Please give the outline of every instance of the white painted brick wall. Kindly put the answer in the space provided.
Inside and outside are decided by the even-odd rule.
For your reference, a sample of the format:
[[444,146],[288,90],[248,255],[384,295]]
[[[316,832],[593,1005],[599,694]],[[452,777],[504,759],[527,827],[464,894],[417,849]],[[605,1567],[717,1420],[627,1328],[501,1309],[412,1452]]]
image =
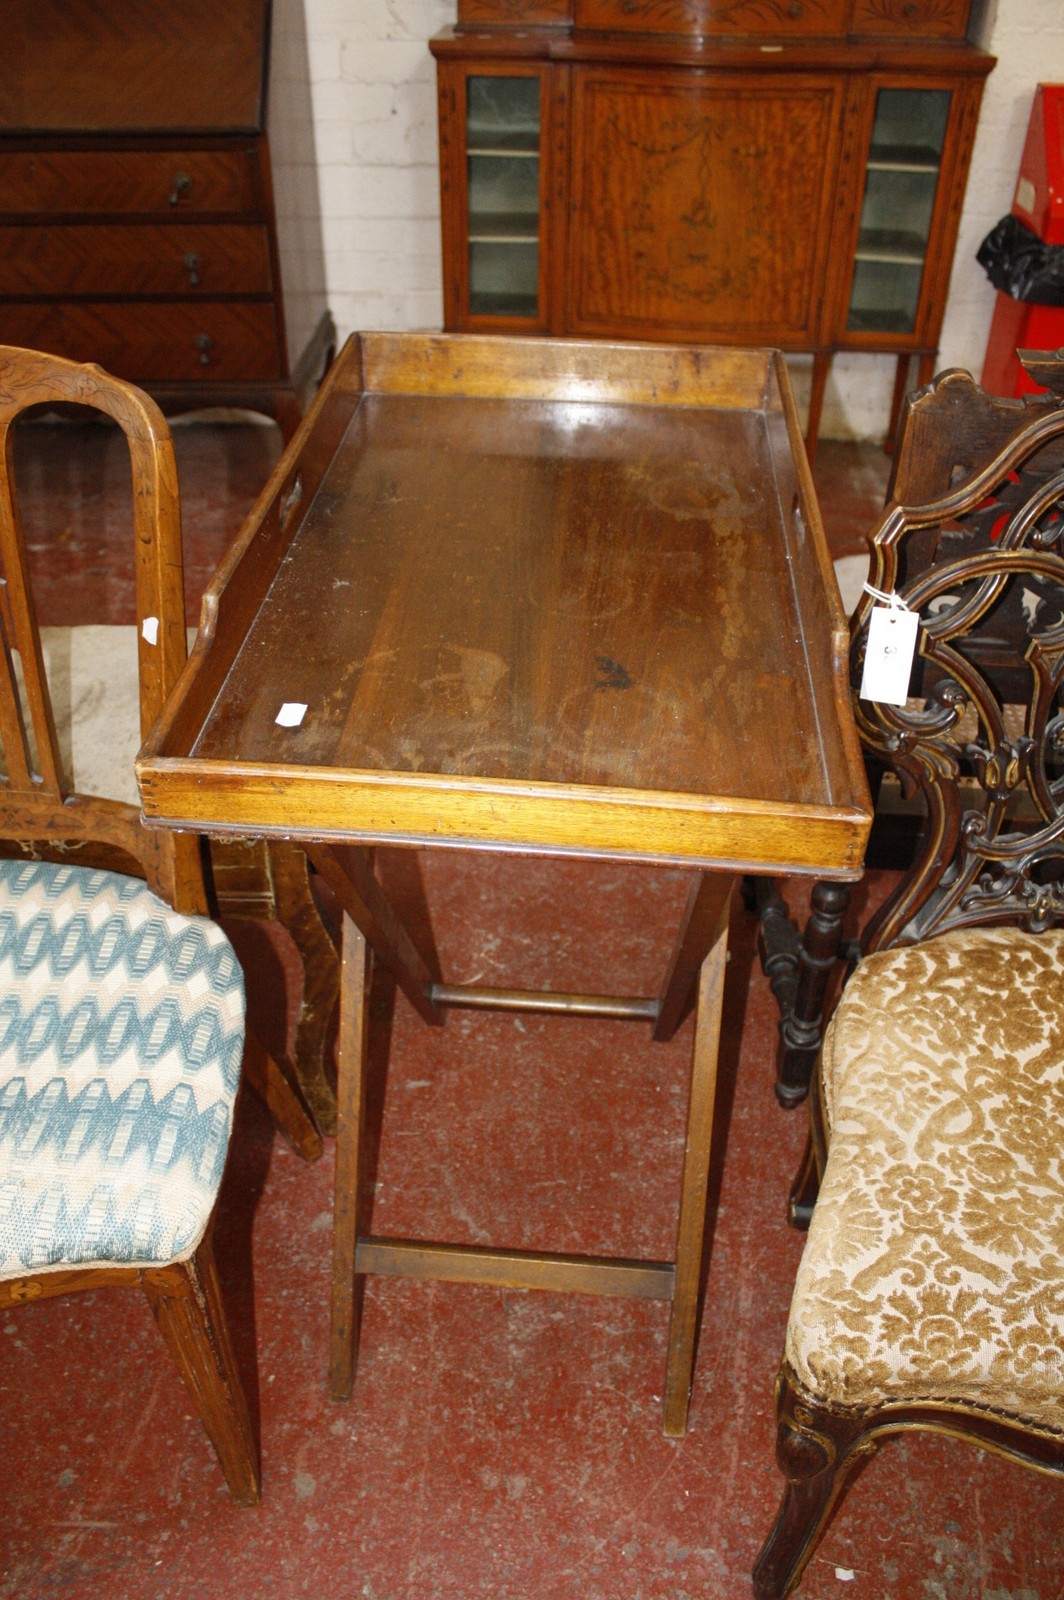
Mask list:
[[[359,328],[431,328],[441,326],[442,304],[434,63],[426,43],[433,33],[456,19],[455,0],[305,0],[329,300],[341,338]],[[1010,205],[1034,87],[1040,81],[1064,81],[1064,0],[983,0],[982,43],[999,58],[988,82],[960,232],[939,365],[960,365],[980,374],[994,294],[973,255],[981,239]],[[883,432],[894,367],[890,359],[854,355],[837,358],[825,401],[824,435],[873,437]],[[804,387],[803,363],[796,362],[796,388]]]

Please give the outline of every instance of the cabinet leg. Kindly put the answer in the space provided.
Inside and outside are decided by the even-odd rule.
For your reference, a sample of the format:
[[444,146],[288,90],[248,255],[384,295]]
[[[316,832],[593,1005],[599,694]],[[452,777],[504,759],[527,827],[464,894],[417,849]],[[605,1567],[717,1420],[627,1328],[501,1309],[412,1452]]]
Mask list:
[[817,446],[824,396],[832,359],[832,351],[821,351],[814,353],[806,435],[806,450],[810,465],[814,460]]

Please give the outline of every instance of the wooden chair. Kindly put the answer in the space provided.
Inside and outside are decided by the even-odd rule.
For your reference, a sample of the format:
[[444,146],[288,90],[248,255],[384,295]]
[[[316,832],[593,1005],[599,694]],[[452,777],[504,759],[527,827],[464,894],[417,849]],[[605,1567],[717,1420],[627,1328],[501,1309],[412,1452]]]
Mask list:
[[[952,368],[907,399],[887,494],[885,518],[896,505],[921,506],[952,495],[1035,421],[1055,410],[1060,401],[1051,394],[1018,401],[989,395],[965,372]],[[825,1008],[838,962],[852,959],[853,947],[843,944],[843,925],[853,892],[849,884],[822,882],[813,887],[810,915],[803,929],[795,927],[772,879],[751,883],[747,899],[759,917],[759,956],[781,1011],[776,1090],[782,1105],[792,1108],[805,1100],[823,1036]],[[982,503],[950,514],[941,522],[911,527],[895,553],[902,582],[967,550],[992,547],[1000,525],[1025,491],[1020,483],[1005,480]],[[868,865],[902,867],[909,865],[921,820],[919,806],[901,799],[896,781],[883,784],[884,764],[868,751],[869,780],[877,808],[867,853]],[[969,643],[1005,693],[1011,692],[1002,675],[1016,669],[1007,635],[1021,626],[1018,618],[997,614],[981,627],[982,641]],[[1047,357],[1024,351],[1023,358],[1038,382],[1059,381],[1059,364]],[[1023,696],[1023,673],[1013,680],[1013,698]],[[1017,609],[1021,601],[1016,593],[1005,604]]]
[[[754,1571],[759,1600],[778,1600],[795,1586],[845,1485],[886,1437],[918,1428],[960,1435],[1043,1471],[1064,1472],[1064,929],[1064,584],[1064,358],[1047,375],[1058,394],[1031,407],[992,459],[931,503],[890,505],[873,539],[871,582],[919,612],[918,657],[903,707],[853,697],[860,736],[869,757],[921,799],[925,817],[914,860],[860,936],[860,959],[826,1031],[814,1093],[810,1155],[792,1193],[792,1212],[813,1208],[776,1387],[778,1463],[787,1481],[782,1506]],[[853,619],[851,666],[859,683],[873,602],[866,594]],[[969,381],[951,374],[939,382],[958,394]],[[935,559],[906,560],[922,542]]]
[[260,1499],[258,1456],[223,1314],[211,1247],[211,1224],[231,1128],[242,1061],[296,1147],[306,1156],[320,1152],[320,1137],[292,1089],[244,1025],[243,978],[229,941],[205,915],[208,908],[198,838],[147,830],[134,806],[73,792],[63,771],[14,486],[12,424],[29,407],[61,401],[96,407],[124,429],[132,462],[142,736],[151,727],[184,665],[186,650],[177,480],[169,435],[160,411],[142,392],[91,367],[0,346],[0,739],[3,755],[0,861],[0,1306],[115,1282],[141,1285],[224,1469],[231,1496],[243,1505]]

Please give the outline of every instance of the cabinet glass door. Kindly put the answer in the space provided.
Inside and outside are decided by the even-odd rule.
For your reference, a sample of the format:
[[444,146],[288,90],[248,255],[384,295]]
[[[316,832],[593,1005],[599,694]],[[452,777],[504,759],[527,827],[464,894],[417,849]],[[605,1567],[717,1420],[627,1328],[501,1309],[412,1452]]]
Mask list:
[[950,105],[949,90],[891,88],[878,91],[857,244],[847,327],[852,332],[894,334],[914,332]]
[[469,314],[530,318],[538,315],[540,184],[540,78],[529,76],[470,76],[467,81],[467,113],[466,144],[468,167]]

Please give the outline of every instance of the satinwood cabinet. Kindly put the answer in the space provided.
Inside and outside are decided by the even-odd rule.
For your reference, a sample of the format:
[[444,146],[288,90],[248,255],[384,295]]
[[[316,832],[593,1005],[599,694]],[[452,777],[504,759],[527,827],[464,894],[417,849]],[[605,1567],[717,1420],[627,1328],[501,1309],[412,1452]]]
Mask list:
[[457,24],[430,41],[438,73],[445,324],[450,329],[765,345],[814,355],[808,436],[815,443],[831,356],[838,350],[882,352],[898,358],[891,436],[914,357],[923,383],[933,371],[983,85],[994,59],[967,41],[970,0],[459,0]]
[[335,337],[327,310],[301,0],[56,0],[5,0],[0,91],[0,341],[95,363],[146,388],[170,411],[206,404],[247,405],[276,417],[287,434],[294,429],[308,387],[321,375]]

